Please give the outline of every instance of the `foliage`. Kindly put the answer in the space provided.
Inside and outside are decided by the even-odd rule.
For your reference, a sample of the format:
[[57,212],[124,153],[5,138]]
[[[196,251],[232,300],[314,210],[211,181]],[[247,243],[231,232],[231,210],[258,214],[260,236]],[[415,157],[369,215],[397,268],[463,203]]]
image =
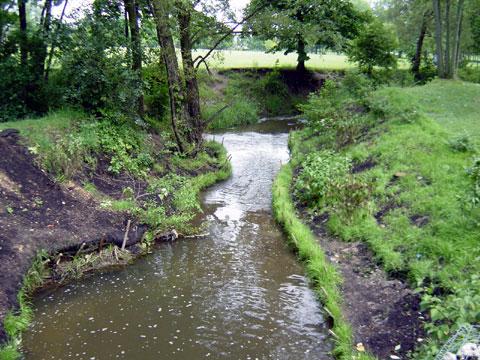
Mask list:
[[[424,289],[425,293],[422,297],[421,307],[423,311],[428,311],[431,321],[424,326],[429,335],[439,343],[445,342],[451,336],[463,325],[476,324],[480,321],[480,278],[478,274],[471,274],[470,276],[457,283],[451,294],[443,297],[436,296],[432,294],[432,289]],[[439,349],[438,345],[433,344],[430,348],[424,349],[422,354],[424,358],[435,356]]]
[[459,68],[458,74],[459,78],[465,81],[469,81],[471,82],[480,84],[480,68],[476,67],[477,68],[473,67],[466,66],[460,69]]
[[268,40],[275,40],[276,45],[269,51],[282,51],[286,54],[297,51],[299,64],[309,59],[305,49],[309,46],[318,46],[324,49],[332,49],[339,51],[345,48],[346,41],[356,36],[362,23],[369,17],[368,13],[363,13],[353,6],[352,2],[338,1],[298,0],[294,1],[285,0],[273,2],[262,0],[251,1],[247,9],[248,14],[258,9],[262,9],[249,23],[249,28],[263,39]]
[[397,60],[393,52],[398,44],[394,34],[391,29],[387,27],[381,22],[377,20],[366,25],[359,34],[352,42],[347,51],[348,56],[350,61],[357,62],[360,68],[371,76],[374,66],[389,68],[396,67]]

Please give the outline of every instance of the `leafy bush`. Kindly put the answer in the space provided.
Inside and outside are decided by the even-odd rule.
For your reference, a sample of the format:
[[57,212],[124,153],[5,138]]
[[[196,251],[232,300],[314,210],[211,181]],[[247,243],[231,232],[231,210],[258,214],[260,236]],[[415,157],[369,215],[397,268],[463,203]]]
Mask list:
[[458,75],[462,80],[476,83],[480,83],[480,70],[477,66],[477,68],[466,66],[458,70]]
[[[422,297],[421,306],[423,310],[428,310],[432,322],[425,323],[425,328],[430,336],[437,343],[441,343],[447,340],[451,336],[463,325],[470,324],[476,324],[480,322],[480,276],[477,274],[473,274],[468,278],[456,283],[452,293],[446,296],[441,298],[431,294],[432,288]],[[437,347],[430,348],[431,355],[436,355]]]
[[143,72],[144,84],[144,98],[146,110],[146,114],[157,119],[163,118],[169,109],[169,101],[168,84],[166,80],[164,67],[159,64],[155,63],[144,67]]
[[301,164],[301,169],[296,180],[295,185],[294,193],[297,198],[311,206],[319,209],[332,204],[332,198],[339,188],[342,188],[346,182],[346,178],[351,166],[351,160],[343,156],[337,154],[331,151],[324,150],[316,153],[309,154]]
[[378,66],[388,68],[396,67],[397,60],[393,52],[395,49],[397,44],[397,40],[393,31],[389,28],[385,27],[382,21],[374,20],[363,29],[352,43],[347,52],[350,61],[357,62],[360,68],[371,76],[374,66]]
[[399,88],[390,87],[392,88],[386,88],[374,93],[367,101],[367,105],[372,113],[379,118],[388,119],[397,119],[403,122],[410,123],[417,121],[420,115],[417,104],[413,102],[411,98],[400,93]]

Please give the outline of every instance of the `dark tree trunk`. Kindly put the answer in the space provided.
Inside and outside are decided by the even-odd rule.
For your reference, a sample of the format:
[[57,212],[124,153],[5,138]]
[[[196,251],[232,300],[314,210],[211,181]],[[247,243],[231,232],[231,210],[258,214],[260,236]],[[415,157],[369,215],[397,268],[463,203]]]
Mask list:
[[305,63],[308,58],[305,48],[305,42],[301,36],[298,37],[297,46],[297,56],[298,54],[297,61],[297,66],[296,68],[297,72],[304,73],[306,72],[306,68]]
[[45,63],[47,58],[48,52],[47,48],[48,40],[50,32],[52,12],[52,0],[45,0],[44,11],[44,16],[41,22],[42,27],[41,32],[41,42],[32,54],[32,60],[35,71],[34,75],[36,80],[44,79],[46,71],[45,68]]
[[28,56],[28,48],[27,27],[26,4],[26,0],[18,0],[19,26],[20,24],[20,40],[19,38],[20,48],[21,62],[22,66],[27,66]]
[[201,116],[199,89],[197,79],[197,75],[192,56],[191,23],[191,14],[193,10],[186,7],[180,3],[177,2],[178,20],[180,31],[180,38],[181,52],[186,90],[186,104],[190,122],[189,141],[196,145],[197,149],[202,143],[203,139],[203,135],[206,125]]
[[451,5],[450,0],[446,0],[445,19],[446,34],[445,57],[445,78],[451,78],[453,75],[452,71],[451,54],[451,37],[450,14],[450,9]]
[[440,0],[433,0],[433,5],[435,20],[435,33],[436,51],[436,55],[438,74],[441,78],[445,77],[444,58],[443,48],[442,41],[442,20],[441,13]]
[[463,16],[464,0],[459,0],[457,7],[456,22],[455,34],[454,45],[454,50],[452,62],[453,62],[453,66],[452,77],[456,77],[459,62],[460,52],[461,35],[462,27]]
[[128,17],[130,32],[131,43],[132,69],[136,75],[137,87],[138,94],[137,105],[137,111],[139,116],[142,117],[144,116],[144,100],[142,87],[143,83],[142,78],[142,53],[140,33],[138,18],[137,5],[135,0],[126,0],[124,1],[126,12],[128,13]]
[[63,20],[68,2],[68,0],[64,0],[64,4],[60,18],[57,24],[56,31],[48,56],[45,72],[45,81],[48,81],[50,71],[54,53],[57,45],[58,39],[58,33],[60,30],[61,24]]
[[159,44],[162,49],[162,59],[165,64],[169,89],[172,129],[174,133],[179,151],[184,153],[184,148],[178,127],[178,125],[185,125],[188,121],[188,114],[185,110],[183,99],[184,93],[174,46],[173,38],[168,23],[168,16],[165,7],[164,0],[152,0],[154,16],[156,24],[157,34]]
[[426,34],[428,22],[428,18],[430,17],[430,13],[426,12],[423,17],[419,36],[417,40],[416,49],[415,55],[412,60],[412,73],[414,74],[416,81],[421,79],[420,69],[422,52],[424,40]]

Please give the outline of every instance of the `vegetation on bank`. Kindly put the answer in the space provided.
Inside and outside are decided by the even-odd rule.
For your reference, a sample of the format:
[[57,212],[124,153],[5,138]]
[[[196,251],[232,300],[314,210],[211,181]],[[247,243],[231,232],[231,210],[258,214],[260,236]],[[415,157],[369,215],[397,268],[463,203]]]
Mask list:
[[[340,83],[329,82],[302,107],[308,123],[305,129],[291,135],[291,144],[295,176],[290,189],[297,204],[307,207],[312,215],[328,216],[327,230],[346,241],[363,241],[367,243],[378,261],[390,275],[408,281],[421,295],[423,308],[430,317],[425,326],[430,338],[414,358],[432,358],[444,341],[464,323],[475,323],[479,321],[478,262],[478,219],[480,211],[478,205],[478,156],[475,140],[479,134],[474,120],[480,100],[480,87],[476,84],[437,80],[424,86],[409,88],[387,87],[375,90],[371,80],[351,73]],[[311,249],[313,255],[319,250]]]
[[305,264],[306,272],[312,283],[318,297],[323,305],[326,312],[333,322],[330,332],[334,341],[333,353],[336,358],[348,360],[354,359],[363,360],[372,359],[368,354],[353,351],[353,341],[351,328],[344,318],[341,308],[341,299],[340,288],[342,280],[341,276],[332,264],[330,264],[312,232],[297,216],[294,204],[291,198],[291,191],[293,172],[295,165],[295,158],[290,163],[283,166],[278,175],[273,185],[273,210],[275,218],[283,227],[289,240],[290,244],[297,253],[301,261]]
[[[201,210],[199,196],[200,190],[229,177],[231,170],[226,152],[221,144],[208,141],[194,157],[179,154],[171,133],[167,131],[156,134],[152,134],[138,126],[120,118],[96,120],[81,112],[67,110],[50,114],[44,118],[4,123],[0,123],[0,129],[15,128],[20,130],[23,142],[34,155],[39,166],[61,183],[74,181],[95,198],[99,207],[113,211],[127,212],[134,221],[147,225],[148,229],[141,244],[143,251],[148,252],[158,235],[174,229],[179,233],[187,235],[199,231],[191,226],[192,218]],[[19,309],[7,315],[3,324],[10,340],[0,349],[0,359],[7,360],[20,358],[18,348],[21,342],[21,332],[26,329],[32,318],[32,311],[29,305],[29,297],[33,290],[42,285],[43,281],[52,274],[47,271],[46,266],[55,255],[41,251],[25,278],[23,287],[18,295]],[[77,278],[85,272],[106,264],[115,262],[115,258],[127,261],[133,257],[114,248],[107,248],[98,255],[79,255],[61,266],[61,274],[56,274],[63,279]],[[115,194],[95,184],[95,179],[100,174],[120,184]],[[112,261],[105,261],[106,256]]]

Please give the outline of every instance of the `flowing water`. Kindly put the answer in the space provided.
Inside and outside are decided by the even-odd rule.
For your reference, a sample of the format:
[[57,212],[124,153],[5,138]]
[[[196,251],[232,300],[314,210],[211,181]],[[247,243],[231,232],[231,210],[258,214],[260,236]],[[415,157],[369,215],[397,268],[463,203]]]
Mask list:
[[154,253],[117,272],[105,272],[39,295],[34,301],[35,321],[24,337],[23,346],[26,359],[200,359],[327,359],[330,346],[326,338],[327,329],[318,304],[294,255],[286,246],[284,236],[271,217],[271,184],[282,163],[288,162],[287,131],[292,125],[286,120],[267,120],[259,124],[230,132],[215,135],[216,140],[222,141],[232,157],[233,174],[230,179],[211,188],[203,197],[204,217],[210,235],[205,238],[189,239],[159,246]]

